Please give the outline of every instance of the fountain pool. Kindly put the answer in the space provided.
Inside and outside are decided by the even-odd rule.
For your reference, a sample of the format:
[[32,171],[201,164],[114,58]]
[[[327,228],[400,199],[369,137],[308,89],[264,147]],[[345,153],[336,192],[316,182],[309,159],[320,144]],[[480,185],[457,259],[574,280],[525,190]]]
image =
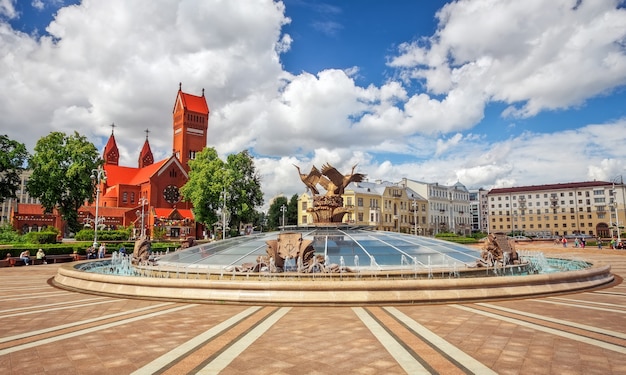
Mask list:
[[303,239],[310,240],[316,255],[325,260],[325,265],[334,264],[336,271],[331,273],[316,272],[304,273],[296,259],[287,259],[280,273],[261,268],[259,272],[242,272],[240,265],[255,262],[257,258],[266,254],[267,241],[277,237],[277,232],[255,234],[195,246],[181,251],[159,254],[155,265],[146,264],[132,265],[129,258],[116,255],[110,260],[89,261],[61,266],[53,282],[60,287],[91,292],[129,297],[220,303],[322,305],[451,303],[563,293],[598,287],[611,282],[613,278],[608,265],[595,265],[583,260],[545,258],[542,253],[520,251],[520,264],[505,266],[497,264],[493,267],[475,267],[481,256],[480,251],[471,247],[431,238],[388,232],[382,232],[353,228],[327,228],[318,227],[299,230]]

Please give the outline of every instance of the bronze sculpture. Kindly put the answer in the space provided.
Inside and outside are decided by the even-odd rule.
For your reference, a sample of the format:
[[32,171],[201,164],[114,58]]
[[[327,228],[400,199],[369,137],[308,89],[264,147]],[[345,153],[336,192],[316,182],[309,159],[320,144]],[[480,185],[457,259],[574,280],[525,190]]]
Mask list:
[[[345,189],[351,182],[360,182],[364,180],[367,175],[355,172],[356,164],[353,166],[350,174],[344,176],[334,167],[328,163],[323,165],[321,170],[314,166],[308,174],[303,174],[298,166],[294,165],[297,169],[301,179],[313,196],[313,207],[309,207],[306,211],[312,214],[314,224],[321,223],[325,224],[332,223],[342,223],[344,215],[349,211],[343,205],[343,199],[341,195],[344,194]],[[321,195],[317,186],[318,184],[326,191],[325,195]]]

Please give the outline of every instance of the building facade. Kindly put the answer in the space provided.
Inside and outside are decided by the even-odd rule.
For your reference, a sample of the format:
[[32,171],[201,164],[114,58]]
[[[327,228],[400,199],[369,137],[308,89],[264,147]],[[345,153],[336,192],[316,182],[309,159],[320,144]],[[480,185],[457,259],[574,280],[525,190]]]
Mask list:
[[489,216],[489,232],[522,232],[527,235],[534,236],[558,236],[583,234],[592,236],[611,237],[622,231],[626,217],[624,201],[626,196],[626,191],[623,183],[617,183],[602,181],[579,182],[493,189],[488,192]]
[[401,183],[424,197],[428,202],[428,221],[426,233],[433,235],[443,232],[452,232],[465,235],[471,234],[472,228],[472,216],[470,212],[470,194],[466,187],[459,182],[451,186],[441,185],[437,183],[430,183],[412,180],[404,178]]

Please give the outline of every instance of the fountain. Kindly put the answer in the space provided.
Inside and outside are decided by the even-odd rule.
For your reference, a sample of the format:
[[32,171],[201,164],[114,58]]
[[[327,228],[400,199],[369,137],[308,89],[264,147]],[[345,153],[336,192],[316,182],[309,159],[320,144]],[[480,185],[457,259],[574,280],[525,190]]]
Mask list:
[[[344,213],[341,194],[348,183],[362,179],[363,174],[342,175],[327,163],[320,171],[314,166],[309,174],[300,176],[314,196],[315,207],[311,208],[316,223],[286,232],[258,233],[209,243],[193,244],[184,249],[159,255],[151,253],[148,239],[139,239],[131,258],[116,254],[111,260],[88,261],[60,266],[53,282],[60,287],[102,294],[130,297],[216,303],[319,305],[404,304],[455,303],[569,292],[599,287],[613,281],[609,265],[596,265],[580,260],[546,258],[542,253],[517,250],[504,236],[490,236],[482,250],[432,238],[392,232],[375,231],[370,228],[341,224]],[[319,197],[318,183],[327,193]],[[370,259],[361,264],[358,259]]]

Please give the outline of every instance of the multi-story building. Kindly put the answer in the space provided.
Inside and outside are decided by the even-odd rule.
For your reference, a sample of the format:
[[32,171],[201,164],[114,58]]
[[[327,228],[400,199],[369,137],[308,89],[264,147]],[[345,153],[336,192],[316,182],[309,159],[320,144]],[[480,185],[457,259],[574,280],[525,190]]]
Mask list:
[[470,213],[470,194],[466,187],[459,182],[451,186],[441,185],[437,183],[430,183],[412,180],[406,178],[402,180],[401,184],[408,187],[427,199],[428,203],[428,221],[426,233],[431,234],[435,234],[448,231],[463,234],[471,234],[472,217]]
[[3,201],[0,205],[0,224],[3,225],[7,223],[11,223],[11,217],[12,213],[16,210],[18,204],[39,204],[38,199],[29,196],[28,192],[26,190],[26,184],[29,179],[32,172],[29,170],[24,170],[20,175],[20,183],[19,187],[16,191],[16,198],[8,198]]
[[479,190],[471,190],[469,195],[470,199],[470,203],[471,227],[472,233],[479,232],[488,233],[489,228],[488,223],[488,202],[487,195],[488,191],[482,188],[477,189]]
[[624,202],[626,195],[625,184],[601,181],[566,183],[493,189],[488,192],[489,212],[489,226],[490,232],[523,232],[528,235],[537,235],[556,236],[582,234],[604,237],[616,236],[618,230],[622,230],[626,217]]
[[[427,227],[428,207],[428,202],[415,191],[400,184],[378,180],[374,182],[365,181],[356,183],[351,183],[346,187],[342,196],[344,206],[348,212],[344,217],[343,222],[348,224],[372,226],[377,230],[392,231],[396,232],[424,234]],[[298,225],[307,225],[313,223],[313,217],[306,209],[313,206],[313,197],[307,193],[299,195],[298,204]]]

